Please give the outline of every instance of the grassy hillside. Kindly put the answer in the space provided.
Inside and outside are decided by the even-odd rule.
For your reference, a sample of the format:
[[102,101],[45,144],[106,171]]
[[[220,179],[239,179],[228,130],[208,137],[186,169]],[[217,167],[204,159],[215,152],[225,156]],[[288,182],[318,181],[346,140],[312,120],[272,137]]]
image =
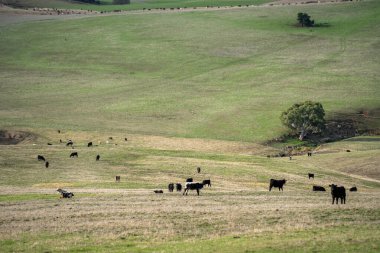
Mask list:
[[4,3],[8,5],[20,8],[34,8],[32,7],[47,8],[72,9],[80,9],[102,11],[125,10],[138,10],[152,8],[175,8],[182,7],[182,8],[214,6],[227,6],[250,5],[258,5],[272,1],[270,0],[220,0],[216,1],[212,0],[141,0],[131,0],[129,5],[116,5],[112,4],[112,0],[99,0],[100,4],[88,4],[75,1],[65,0],[51,0],[47,1],[43,0],[0,0],[0,3]]
[[[380,214],[380,138],[375,136],[361,136],[317,147],[311,156],[299,156],[279,158],[267,157],[280,151],[261,143],[285,133],[279,119],[280,113],[294,103],[309,99],[322,102],[330,118],[352,117],[357,122],[368,122],[372,128],[379,128],[379,98],[380,1],[364,1],[353,3],[250,8],[215,11],[147,13],[86,17],[75,19],[69,17],[58,20],[28,21],[0,26],[0,144],[19,143],[15,145],[0,145],[0,252],[193,252],[378,252],[380,248],[379,218]],[[178,192],[170,193],[166,190],[168,183],[183,183],[190,176],[196,181],[211,179],[213,187],[205,187],[199,196],[192,192],[185,196]],[[331,205],[330,183],[359,188],[358,192],[347,192],[347,204]],[[322,27],[303,29],[295,26],[296,14],[301,11],[309,13],[316,22],[329,24]],[[283,191],[267,191],[270,178],[288,179]],[[60,199],[56,188],[63,188],[75,193],[74,199]],[[35,158],[42,154],[50,163],[49,169]],[[311,192],[313,185],[325,186],[327,192]],[[69,138],[75,142],[73,148],[64,145]],[[72,151],[79,152],[79,158],[68,158]],[[165,194],[154,194],[153,189],[163,189]],[[307,173],[315,173],[315,179],[308,179]],[[115,175],[121,176],[121,182],[115,183]],[[94,147],[86,147],[89,141],[94,143]],[[100,161],[94,161],[97,154],[101,156]]]
[[[295,102],[311,99],[322,102],[328,114],[336,111],[355,112],[360,108],[375,109],[379,107],[379,36],[379,19],[380,5],[377,0],[357,3],[244,9],[223,11],[96,17],[74,20],[35,22],[0,27],[0,76],[1,80],[0,111],[1,128],[17,127],[22,128],[44,128],[120,132],[216,139],[252,141],[256,142],[274,138],[285,131],[279,120],[280,113]],[[294,26],[296,13],[300,11],[306,11],[318,22],[328,22],[330,27],[303,29]]]

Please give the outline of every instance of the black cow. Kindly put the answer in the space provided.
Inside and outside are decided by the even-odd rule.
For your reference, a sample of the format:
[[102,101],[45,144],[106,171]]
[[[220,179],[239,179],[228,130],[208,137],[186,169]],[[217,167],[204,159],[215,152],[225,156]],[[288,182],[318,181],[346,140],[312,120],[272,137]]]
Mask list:
[[352,187],[348,190],[351,192],[356,192],[357,191],[357,187],[355,186],[353,187]]
[[121,177],[120,176],[116,176],[116,182],[120,182]]
[[309,179],[312,178],[314,179],[314,174],[312,173],[308,173],[308,177]]
[[93,145],[92,141],[91,143],[90,141],[87,146],[90,147],[94,146]]
[[71,192],[69,192],[62,189],[58,189],[57,191],[61,193],[61,198],[71,198],[75,195]]
[[176,191],[181,192],[182,190],[182,184],[178,183],[176,183]]
[[70,154],[70,158],[78,157],[78,153],[77,152],[73,152]]
[[312,152],[308,152],[307,154],[309,158],[310,157],[312,156]]
[[48,168],[49,166],[49,162],[47,160],[45,163],[45,167]]
[[63,143],[62,139],[58,140],[61,142],[59,143]]
[[331,186],[332,203],[333,205],[335,200],[336,200],[336,204],[338,204],[338,200],[341,199],[341,204],[345,204],[346,198],[346,191],[344,187],[342,186],[338,187],[337,185],[333,184],[329,185],[330,188]]
[[197,173],[200,173],[201,172],[201,168],[199,167],[197,167]]
[[99,161],[100,160],[100,156],[99,153],[96,157],[96,161]]
[[59,133],[61,133],[61,131],[59,130],[56,131]]
[[154,190],[154,193],[158,194],[162,194],[163,192],[163,190]]
[[45,160],[44,156],[40,155],[37,156],[38,161],[45,161]]
[[127,137],[126,139],[125,137],[125,141],[128,141]]
[[208,187],[211,187],[211,180],[209,179],[207,180],[203,180],[202,184],[204,185],[208,185]]
[[52,143],[47,143],[47,145],[52,145]]
[[66,143],[66,146],[73,146],[73,142],[74,141],[70,140]]
[[201,183],[187,182],[189,183],[186,183],[185,189],[183,193],[184,196],[186,192],[186,195],[188,195],[188,191],[191,190],[195,190],[197,191],[197,195],[199,195],[200,189],[204,188],[203,187],[203,184]]
[[269,191],[271,191],[272,187],[278,187],[280,192],[281,189],[283,192],[283,186],[286,182],[286,180],[285,179],[281,180],[270,179],[270,182]]
[[173,192],[174,190],[174,183],[169,183],[168,186],[168,190],[169,192]]
[[314,184],[313,189],[313,191],[326,191],[324,187],[320,186],[315,186]]
[[186,181],[188,183],[193,182],[193,178],[187,178]]

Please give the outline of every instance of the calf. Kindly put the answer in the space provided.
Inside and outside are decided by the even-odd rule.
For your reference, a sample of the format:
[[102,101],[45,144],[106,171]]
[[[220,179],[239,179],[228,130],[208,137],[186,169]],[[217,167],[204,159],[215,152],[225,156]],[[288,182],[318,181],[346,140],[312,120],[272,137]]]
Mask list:
[[209,179],[207,180],[203,180],[202,184],[204,185],[208,185],[208,187],[211,187],[211,180]]
[[176,183],[176,188],[177,192],[181,192],[182,190],[182,184],[178,183]]
[[71,198],[75,195],[71,192],[69,192],[62,189],[58,189],[57,191],[61,194],[61,198]]
[[324,187],[320,186],[318,186],[314,185],[313,187],[313,191],[326,191]]
[[38,161],[45,161],[45,160],[44,156],[40,155],[37,156]]
[[73,152],[70,154],[70,158],[78,157],[78,153],[77,152]]
[[185,189],[183,193],[184,196],[186,192],[186,195],[188,195],[188,191],[191,190],[196,190],[197,192],[198,197],[199,195],[200,189],[204,188],[203,187],[203,185],[204,184],[200,183],[188,182],[190,183],[186,183]]
[[163,192],[163,190],[154,190],[154,193],[158,194],[162,194]]
[[96,157],[96,161],[99,161],[100,160],[100,156],[99,153]]
[[175,191],[174,190],[174,183],[169,183],[168,187],[168,191],[171,192]]
[[188,183],[193,182],[193,178],[187,178],[186,181]]
[[90,147],[94,146],[93,145],[92,141],[91,143],[90,141],[87,146]]
[[120,176],[116,176],[116,182],[120,182],[121,177]]
[[345,204],[346,198],[346,191],[344,187],[342,186],[338,187],[337,185],[333,184],[329,185],[330,188],[331,186],[332,203],[333,205],[335,200],[336,200],[336,204],[338,204],[338,200],[341,199],[341,204]]
[[309,179],[312,178],[314,179],[314,174],[312,173],[308,173],[308,177]]
[[355,186],[353,187],[352,187],[348,190],[351,192],[356,192],[357,191],[357,187]]
[[281,189],[283,192],[283,186],[286,182],[286,180],[285,179],[281,180],[270,179],[270,182],[269,191],[271,191],[272,187],[276,187],[279,188],[279,192]]

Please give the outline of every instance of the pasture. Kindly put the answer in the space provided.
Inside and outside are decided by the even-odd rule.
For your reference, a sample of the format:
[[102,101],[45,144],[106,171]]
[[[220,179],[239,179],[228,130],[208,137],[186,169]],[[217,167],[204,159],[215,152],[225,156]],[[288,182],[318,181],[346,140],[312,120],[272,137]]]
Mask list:
[[[209,11],[141,13],[74,18],[70,17],[36,21],[22,21],[0,25],[0,138],[0,147],[0,252],[301,252],[378,252],[380,248],[380,172],[380,138],[376,136],[360,136],[316,147],[311,157],[304,155],[280,158],[266,157],[278,153],[285,143],[266,144],[288,131],[280,123],[279,115],[293,103],[309,99],[323,103],[329,119],[344,116],[372,129],[379,129],[379,109],[380,1],[369,1],[313,5],[271,6]],[[204,187],[198,196],[192,190],[187,197],[178,192],[168,193],[168,183],[184,183],[189,176],[197,182],[211,178],[212,187]],[[330,183],[358,188],[358,192],[347,192],[346,205],[331,205]],[[309,13],[321,27],[303,29],[295,26],[296,14],[301,11]],[[283,191],[268,191],[270,178],[287,180]],[[59,199],[58,187],[75,193],[72,199]],[[328,192],[312,192],[313,185],[324,186]],[[37,160],[37,155],[43,155],[49,163],[49,168],[45,168],[45,163]],[[68,139],[74,140],[73,148],[65,145]],[[308,173],[315,173],[315,179],[308,179]],[[78,157],[70,158],[71,152],[78,152]],[[152,192],[163,188],[163,195]],[[120,176],[120,182],[115,182],[115,176]],[[91,140],[93,147],[86,147]]]

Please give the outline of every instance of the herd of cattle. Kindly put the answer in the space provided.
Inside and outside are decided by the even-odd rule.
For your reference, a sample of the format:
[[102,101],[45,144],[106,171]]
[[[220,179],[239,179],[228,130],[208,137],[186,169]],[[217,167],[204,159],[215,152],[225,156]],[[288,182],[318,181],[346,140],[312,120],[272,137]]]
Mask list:
[[[192,177],[185,180],[186,182],[184,188],[181,183],[168,183],[168,192],[172,192],[175,190],[181,193],[183,188],[183,195],[187,195],[189,191],[195,190],[199,196],[201,189],[206,185],[211,188],[211,179],[206,179],[201,182],[194,182]],[[341,204],[345,204],[346,200],[346,190],[344,186],[338,186],[334,184],[328,185],[331,189],[332,200],[332,204],[336,203],[337,205],[340,198]],[[282,180],[270,179],[269,186],[269,191],[271,191],[273,187],[279,189],[279,191],[283,191],[283,187],[286,183],[287,180],[283,179]],[[70,198],[74,196],[74,194],[61,189],[56,190],[60,193],[62,198]],[[50,163],[42,155],[38,155],[36,160],[45,162],[45,167],[48,168]],[[313,185],[312,190],[315,191],[326,191],[325,187]],[[72,152],[69,157],[72,158],[78,158],[78,152]],[[65,146],[69,146],[73,147],[74,144],[72,140],[68,140]],[[314,173],[308,173],[308,179],[314,179],[315,176]],[[357,192],[357,187],[355,186],[348,190],[352,192]],[[154,190],[154,193],[161,194],[165,192],[162,190]],[[92,147],[94,143],[90,142],[87,145],[87,147]],[[197,166],[197,173],[201,173],[201,168]],[[116,182],[120,182],[120,176],[116,176]],[[100,155],[98,154],[95,159],[98,161],[100,160]],[[311,152],[308,152],[308,156],[312,156]],[[113,139],[112,137],[109,137],[109,141]],[[127,141],[128,139],[126,138],[123,140]],[[61,139],[59,143],[63,143]],[[50,142],[48,145],[52,145]],[[57,131],[60,133],[60,130]]]

